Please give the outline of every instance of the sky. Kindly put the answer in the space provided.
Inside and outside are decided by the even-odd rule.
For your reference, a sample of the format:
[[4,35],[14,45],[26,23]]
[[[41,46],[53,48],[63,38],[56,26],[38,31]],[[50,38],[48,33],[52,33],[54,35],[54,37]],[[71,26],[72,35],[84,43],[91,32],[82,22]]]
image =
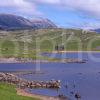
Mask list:
[[89,29],[93,29],[100,28],[100,0],[0,0],[0,13],[14,14],[17,15],[22,16],[26,18],[32,19],[33,18],[47,18],[54,22],[54,23],[60,27],[69,28],[78,28]]

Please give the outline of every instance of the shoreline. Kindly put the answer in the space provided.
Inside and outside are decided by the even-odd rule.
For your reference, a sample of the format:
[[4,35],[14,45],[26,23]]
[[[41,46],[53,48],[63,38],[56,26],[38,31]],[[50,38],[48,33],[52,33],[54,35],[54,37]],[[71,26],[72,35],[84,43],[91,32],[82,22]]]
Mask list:
[[16,86],[21,88],[16,88],[15,88],[17,95],[23,96],[36,98],[42,100],[64,100],[58,96],[50,96],[42,95],[34,94],[33,92],[33,94],[29,92],[25,91],[25,89],[30,88],[32,89],[37,88],[46,88],[50,89],[53,88],[51,89],[55,88],[59,88],[58,85],[60,86],[60,81],[58,80],[59,81],[54,80],[48,81],[43,82],[45,81],[31,81],[20,78],[17,76],[13,74],[9,73],[2,73],[4,72],[0,73],[1,78],[0,81],[0,82],[5,83],[10,85],[14,85],[16,87]]
[[18,60],[17,58],[11,57],[13,58],[0,58],[0,64],[8,64],[6,63],[11,64],[22,64],[27,63],[25,64],[30,63],[35,63],[33,64],[38,63],[48,63],[50,61],[46,60],[29,60],[29,58],[24,60]]
[[[29,93],[22,89],[16,88],[17,95],[29,97],[36,98],[42,100],[64,100],[60,98],[59,97],[47,96],[43,95],[33,94]],[[68,100],[67,98],[66,100]]]
[[[55,61],[53,61],[54,59],[52,60],[48,58],[48,59],[40,60],[40,59],[35,60],[30,58],[15,58],[15,57],[12,57],[12,58],[3,58],[3,57],[0,57],[0,64],[24,64],[24,63],[27,64],[27,63],[34,63],[35,65],[36,63],[50,63],[50,62],[55,62]],[[100,51],[52,51],[52,52],[44,52],[44,53],[48,53],[49,54],[50,53],[50,54],[57,54],[57,53],[100,53]],[[69,59],[70,59],[70,58]],[[55,59],[56,60],[56,59]]]
[[100,51],[52,51],[54,52],[50,52],[53,53],[100,53]]

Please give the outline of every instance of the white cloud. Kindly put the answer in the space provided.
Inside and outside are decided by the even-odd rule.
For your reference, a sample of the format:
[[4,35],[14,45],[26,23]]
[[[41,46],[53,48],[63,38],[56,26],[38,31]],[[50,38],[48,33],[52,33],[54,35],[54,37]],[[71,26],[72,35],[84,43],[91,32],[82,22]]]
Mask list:
[[77,1],[73,0],[62,0],[65,1],[64,4],[66,6],[67,8],[67,6],[79,11],[83,11],[87,14],[93,15],[97,17],[99,17],[100,15],[100,0],[75,0]]
[[[90,22],[89,19],[86,19],[86,21],[81,21],[83,22],[79,21],[78,24],[78,26],[76,25],[73,26],[79,27],[85,29],[93,29],[100,28],[100,4],[100,0],[40,0],[36,0],[36,3],[38,1],[38,3],[43,3],[53,5],[57,7],[61,7],[65,9],[79,11],[77,12],[82,12],[83,13],[82,16],[84,16],[88,15],[90,18]],[[91,18],[91,17],[94,18],[95,18],[95,20],[94,22]],[[97,17],[99,20],[96,19]],[[71,22],[74,23],[76,22]]]
[[92,15],[98,17],[100,17],[100,0],[0,0],[1,4],[0,2],[0,7],[16,7],[18,11],[22,12],[23,13],[29,13],[33,14],[31,13],[37,14],[41,14],[39,13],[41,12],[37,11],[37,7],[38,3],[43,3],[53,5],[58,7],[62,7],[66,9],[69,9],[78,11],[83,12],[88,15]]
[[43,3],[56,4],[58,4],[62,1],[60,0],[35,0],[35,1]]
[[84,23],[84,25],[80,28],[87,29],[96,29],[100,28],[100,21],[96,22],[94,22]]
[[64,7],[64,8],[73,10],[82,11],[83,13],[83,10],[86,14],[90,14],[93,15],[97,17],[99,16],[100,18],[100,0],[34,0],[34,1],[39,3],[40,2],[41,3],[52,4],[56,6],[57,5],[59,7]]
[[28,0],[27,1],[21,0],[14,0],[16,5],[18,6],[18,9],[17,10],[22,13],[24,14],[25,13],[28,15],[40,15],[41,14],[37,9],[35,4],[33,3],[28,2]]
[[[0,8],[4,8],[5,11],[7,11],[7,8],[12,8],[11,11],[12,12],[15,12],[20,15],[29,16],[39,15],[40,16],[41,14],[42,13],[37,10],[38,4],[42,4],[41,3],[45,4],[52,5],[59,8],[61,7],[65,9],[74,10],[78,11],[83,13],[83,11],[85,15],[90,15],[88,16],[96,17],[100,19],[99,16],[100,18],[100,0],[0,0]],[[87,23],[87,27],[96,27],[94,26],[99,27],[100,25],[98,21],[92,24],[93,23]],[[12,10],[13,8],[13,11]]]
[[6,7],[15,6],[13,5],[14,1],[14,0],[0,0],[0,7]]
[[[13,10],[17,13],[28,16],[31,15],[37,15],[41,14],[39,11],[38,12],[35,4],[30,2],[27,0],[0,0],[0,2],[3,2],[1,3],[0,3],[0,7],[3,7],[4,9],[4,7],[13,8]],[[5,10],[6,10],[7,9],[5,9]],[[11,12],[12,12],[12,11],[11,10]]]

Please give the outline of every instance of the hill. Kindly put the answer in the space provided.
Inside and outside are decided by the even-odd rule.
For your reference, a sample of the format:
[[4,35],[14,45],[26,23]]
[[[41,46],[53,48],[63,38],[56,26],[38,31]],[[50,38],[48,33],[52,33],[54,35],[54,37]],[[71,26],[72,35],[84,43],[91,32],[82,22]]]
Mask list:
[[[62,46],[63,44],[65,52],[66,51],[90,51],[88,50],[95,51],[100,51],[99,46],[100,48],[100,41],[99,37],[100,35],[95,33],[96,32],[83,32],[82,30],[72,29],[40,29],[36,30],[26,30],[8,31],[0,31],[0,46],[1,56],[6,57],[15,57],[13,56],[20,57],[26,57],[35,59],[36,57],[37,52],[48,52],[55,51],[55,46],[57,45]],[[91,45],[89,44],[92,40],[94,42]]]
[[99,29],[97,29],[92,30],[98,33],[100,33],[100,29],[98,28]]
[[57,27],[54,23],[47,19],[40,18],[31,20],[29,19],[27,19],[23,17],[15,15],[7,14],[0,14],[0,29],[3,30],[16,30],[21,29],[19,30],[31,29],[35,29],[50,28],[56,28]]

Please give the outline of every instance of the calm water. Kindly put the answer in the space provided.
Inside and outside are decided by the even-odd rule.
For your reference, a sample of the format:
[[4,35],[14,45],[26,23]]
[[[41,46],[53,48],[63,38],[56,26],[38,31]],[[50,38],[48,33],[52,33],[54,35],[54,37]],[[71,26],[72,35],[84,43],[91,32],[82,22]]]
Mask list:
[[[100,100],[100,60],[99,62],[100,53],[93,53],[93,54],[96,59],[94,62],[93,58],[90,58],[87,53],[84,53],[79,55],[76,53],[75,53],[55,54],[57,55],[53,54],[54,55],[49,54],[45,54],[47,53],[43,54],[43,55],[51,57],[61,58],[78,58],[79,56],[79,60],[82,56],[82,59],[89,60],[85,63],[81,64],[69,63],[70,64],[59,63],[51,63],[41,64],[41,71],[45,74],[40,74],[26,75],[20,76],[22,77],[31,80],[50,80],[52,79],[61,80],[62,84],[62,85],[61,89],[57,90],[40,89],[28,90],[29,91],[33,93],[40,94],[48,95],[50,96],[54,96],[62,93],[68,96],[71,100],[75,100],[73,95],[69,92],[78,92],[81,96],[82,97],[81,100]],[[34,71],[36,69],[36,65],[34,64],[0,64],[0,71],[8,71],[25,70],[29,70]],[[66,90],[65,86],[67,83],[68,87]],[[75,84],[75,88],[74,86]]]

